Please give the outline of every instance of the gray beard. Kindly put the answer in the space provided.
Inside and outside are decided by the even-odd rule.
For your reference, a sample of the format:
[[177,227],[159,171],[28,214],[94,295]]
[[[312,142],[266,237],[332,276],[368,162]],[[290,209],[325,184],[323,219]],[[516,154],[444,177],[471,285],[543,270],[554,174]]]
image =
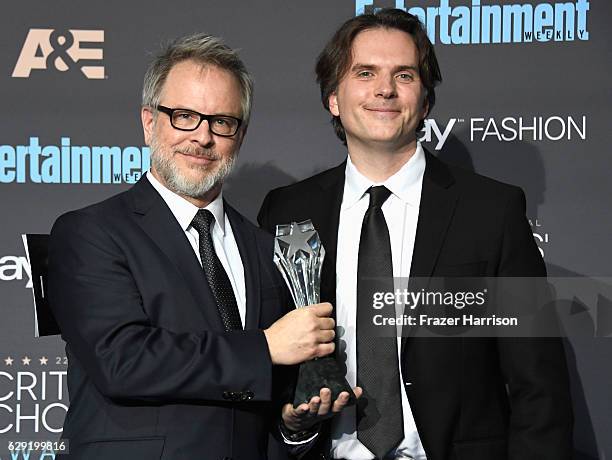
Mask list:
[[157,140],[154,136],[151,142],[151,165],[163,180],[166,187],[177,194],[198,199],[205,197],[206,193],[218,185],[222,184],[233,168],[237,154],[223,160],[218,156],[214,150],[208,149],[180,149],[181,152],[213,158],[220,162],[217,169],[211,172],[207,171],[207,166],[200,166],[194,165],[191,169],[200,169],[204,174],[203,179],[196,181],[187,177],[182,174],[180,169],[173,160],[173,152],[164,148],[158,144]]

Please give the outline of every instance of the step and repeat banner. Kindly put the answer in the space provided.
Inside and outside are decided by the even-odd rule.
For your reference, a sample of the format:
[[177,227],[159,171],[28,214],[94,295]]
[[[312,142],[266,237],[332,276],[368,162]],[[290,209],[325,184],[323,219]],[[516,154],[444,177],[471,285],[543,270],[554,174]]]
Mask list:
[[[0,18],[0,86],[2,96],[0,146],[0,459],[52,459],[61,446],[47,445],[29,453],[11,453],[9,444],[28,440],[57,442],[69,402],[66,387],[67,358],[60,337],[35,338],[31,271],[21,237],[25,233],[48,233],[59,214],[103,199],[131,187],[149,167],[149,150],[144,145],[139,115],[142,79],[149,58],[169,39],[199,30],[223,37],[230,46],[237,48],[255,78],[255,98],[252,120],[235,170],[226,186],[225,197],[252,220],[266,192],[340,163],[347,153],[333,133],[328,114],[323,110],[314,78],[314,60],[335,29],[350,16],[381,7],[401,7],[420,17],[435,45],[443,76],[435,107],[421,135],[426,146],[444,160],[525,189],[527,199],[527,215],[551,276],[593,279],[611,276],[612,242],[611,182],[612,56],[612,3],[604,0],[543,1],[455,0],[355,0],[155,1],[20,1],[3,2]],[[594,293],[576,299],[593,334],[565,339],[574,403],[576,459],[612,459],[612,341],[598,330],[596,318],[612,305],[611,301]]]

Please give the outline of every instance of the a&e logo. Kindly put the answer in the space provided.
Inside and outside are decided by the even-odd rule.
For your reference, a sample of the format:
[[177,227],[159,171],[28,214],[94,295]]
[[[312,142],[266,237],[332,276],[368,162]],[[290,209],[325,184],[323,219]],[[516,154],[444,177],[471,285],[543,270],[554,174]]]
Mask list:
[[79,69],[89,79],[105,79],[105,70],[102,64],[103,54],[103,49],[95,45],[104,43],[104,30],[76,30],[30,29],[28,33],[11,77],[28,78],[32,70],[46,70],[50,68],[54,68],[62,72],[69,70]]

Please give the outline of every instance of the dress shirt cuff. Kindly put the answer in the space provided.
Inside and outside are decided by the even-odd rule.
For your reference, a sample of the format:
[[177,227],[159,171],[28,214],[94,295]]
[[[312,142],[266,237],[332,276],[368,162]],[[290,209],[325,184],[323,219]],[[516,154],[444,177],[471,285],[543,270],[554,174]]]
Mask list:
[[303,446],[307,445],[315,439],[319,434],[320,423],[315,425],[309,429],[297,432],[293,432],[287,429],[281,420],[279,424],[279,430],[285,444],[292,446]]

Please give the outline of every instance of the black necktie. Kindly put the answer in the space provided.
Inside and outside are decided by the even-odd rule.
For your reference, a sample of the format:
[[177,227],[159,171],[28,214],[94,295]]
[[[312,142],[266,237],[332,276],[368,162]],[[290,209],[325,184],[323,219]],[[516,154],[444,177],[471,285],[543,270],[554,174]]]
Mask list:
[[391,193],[384,185],[369,188],[370,202],[363,220],[359,245],[357,283],[357,384],[363,388],[364,393],[358,401],[357,412],[357,439],[374,454],[380,460],[403,439],[403,421],[401,400],[397,343],[397,337],[382,337],[373,324],[373,292],[393,292],[393,280],[392,257],[388,228],[381,207]]
[[214,217],[211,212],[205,209],[200,209],[190,224],[199,233],[199,250],[203,269],[216,302],[218,310],[226,331],[242,329],[242,324],[236,300],[232,286],[227,274],[220,261],[214,249],[211,232],[211,225],[214,220]]

